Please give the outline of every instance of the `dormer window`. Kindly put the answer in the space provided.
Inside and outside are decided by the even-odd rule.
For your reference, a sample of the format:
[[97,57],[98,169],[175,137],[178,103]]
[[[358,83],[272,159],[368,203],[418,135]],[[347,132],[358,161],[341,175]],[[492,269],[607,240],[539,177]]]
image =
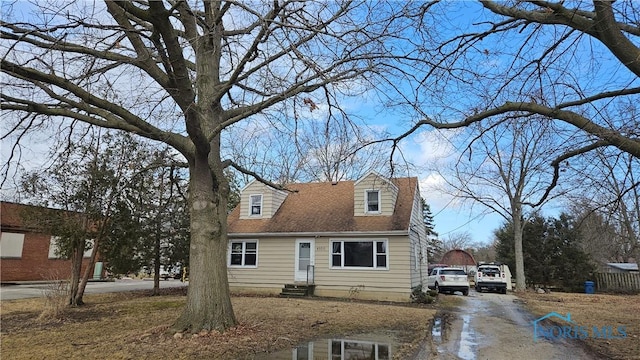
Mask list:
[[255,216],[262,215],[262,195],[260,194],[258,195],[251,195],[250,198],[250,214],[251,216]]
[[366,201],[365,208],[367,213],[378,213],[381,211],[380,208],[380,191],[378,190],[367,190],[366,193]]

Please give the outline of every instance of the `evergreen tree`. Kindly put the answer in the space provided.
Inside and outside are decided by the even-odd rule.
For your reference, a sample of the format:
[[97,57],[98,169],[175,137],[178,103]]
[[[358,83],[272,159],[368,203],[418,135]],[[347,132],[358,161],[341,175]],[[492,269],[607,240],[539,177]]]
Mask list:
[[[538,215],[530,219],[526,225],[523,237],[523,251],[527,283],[531,286],[557,286],[566,290],[577,290],[582,288],[582,284],[589,278],[594,269],[589,257],[579,246],[580,234],[571,218],[562,213],[559,218],[550,218],[546,219]],[[513,250],[513,224],[507,223],[495,232],[497,240],[496,249],[498,260],[505,263],[511,267],[515,262]]]
[[435,225],[433,217],[429,205],[424,198],[421,198],[421,203],[423,219],[426,228],[427,238],[427,253],[429,261],[437,261],[443,254],[444,249],[443,242],[438,239],[438,234],[435,230]]

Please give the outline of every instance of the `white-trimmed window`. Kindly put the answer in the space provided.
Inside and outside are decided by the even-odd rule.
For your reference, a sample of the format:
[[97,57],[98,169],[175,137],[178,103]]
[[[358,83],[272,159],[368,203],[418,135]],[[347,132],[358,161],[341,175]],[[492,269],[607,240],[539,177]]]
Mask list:
[[255,216],[262,215],[262,205],[263,198],[262,194],[257,194],[255,195],[251,195],[250,198],[250,206],[249,215],[251,216]]
[[380,190],[366,190],[365,195],[365,213],[378,213],[381,211],[380,204]]
[[22,254],[25,234],[17,233],[2,232],[0,235],[0,258],[18,259],[22,257]]
[[257,240],[249,240],[247,241],[232,241],[230,245],[229,256],[229,267],[257,267],[257,258],[258,244]]
[[335,268],[377,268],[388,269],[388,259],[387,240],[335,240],[331,242],[331,266]]

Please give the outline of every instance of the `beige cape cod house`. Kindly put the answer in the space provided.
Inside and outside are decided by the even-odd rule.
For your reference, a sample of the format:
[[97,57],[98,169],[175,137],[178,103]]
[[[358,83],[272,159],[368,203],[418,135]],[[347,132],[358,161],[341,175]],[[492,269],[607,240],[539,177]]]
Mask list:
[[286,287],[310,285],[317,296],[354,297],[362,299],[409,301],[412,287],[423,284],[427,277],[426,232],[423,222],[418,184],[416,177],[387,179],[373,172],[356,181],[291,184],[286,186],[291,192],[274,189],[254,180],[242,189],[240,203],[229,216],[228,226],[229,244],[227,263],[231,291],[278,294]]

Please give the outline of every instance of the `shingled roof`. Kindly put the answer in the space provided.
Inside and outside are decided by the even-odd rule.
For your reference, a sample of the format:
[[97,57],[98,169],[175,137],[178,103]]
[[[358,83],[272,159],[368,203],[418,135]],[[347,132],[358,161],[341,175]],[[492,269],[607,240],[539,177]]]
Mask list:
[[326,182],[291,184],[286,187],[297,192],[288,193],[284,202],[272,218],[264,219],[239,219],[240,210],[238,205],[228,217],[228,232],[232,234],[237,233],[250,234],[273,233],[296,233],[311,232],[316,233],[339,232],[379,232],[404,230],[408,231],[415,192],[417,191],[417,177],[397,178],[391,180],[399,190],[394,212],[392,216],[354,216],[354,181],[343,181],[336,183]]

